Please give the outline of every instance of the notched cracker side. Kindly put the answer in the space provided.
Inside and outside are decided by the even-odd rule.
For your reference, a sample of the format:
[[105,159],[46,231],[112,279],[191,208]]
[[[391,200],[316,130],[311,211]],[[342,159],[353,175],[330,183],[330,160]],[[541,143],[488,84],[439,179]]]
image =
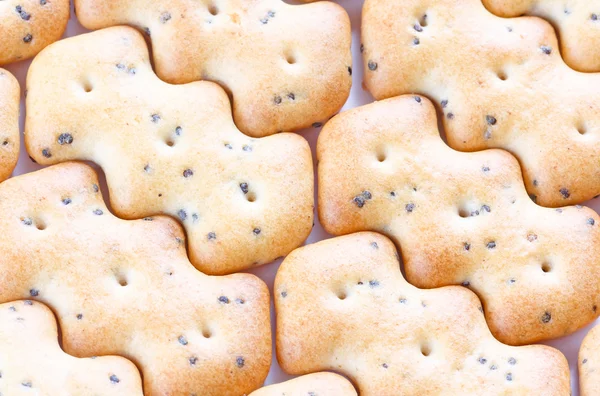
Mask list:
[[165,81],[178,84],[201,80],[218,82],[232,97],[234,118],[240,130],[249,135],[259,137],[283,131],[293,131],[326,121],[342,107],[349,95],[352,78],[351,34],[349,17],[342,7],[329,1],[303,5],[291,5],[279,0],[231,0],[209,1],[170,0],[150,3],[144,0],[124,0],[116,2],[100,2],[93,0],[76,0],[77,17],[86,28],[95,29],[118,25],[134,25],[151,40],[157,73]]
[[79,357],[118,355],[135,362],[142,374],[145,395],[161,394],[242,395],[260,387],[267,375],[271,361],[271,340],[268,290],[264,282],[250,274],[239,274],[223,277],[209,277],[196,270],[187,259],[183,229],[173,220],[162,215],[133,221],[121,220],[112,215],[104,204],[95,172],[89,166],[77,163],[65,163],[7,180],[0,187],[0,303],[28,299],[46,304],[56,313],[62,333],[62,346],[67,353]]
[[600,296],[600,217],[590,209],[581,206],[553,209],[536,206],[525,191],[518,162],[509,154],[499,149],[467,154],[452,150],[441,140],[437,127],[435,108],[429,100],[419,95],[405,95],[350,110],[335,117],[323,129],[318,142],[319,212],[321,223],[328,232],[337,235],[370,230],[386,234],[401,247],[407,279],[418,287],[429,288],[460,284],[476,292],[484,302],[485,315],[493,334],[501,341],[510,344],[527,344],[572,333],[595,319],[599,315]]
[[585,337],[580,347],[578,358],[579,388],[580,394],[582,396],[591,396],[600,394],[600,326],[596,326],[591,329]]
[[363,60],[365,68],[365,84],[377,100],[410,93],[423,94],[434,101],[443,115],[442,121],[449,144],[455,149],[472,152],[488,148],[503,148],[516,156],[522,168],[527,189],[540,205],[553,207],[580,203],[600,194],[600,168],[597,163],[600,152],[600,73],[580,73],[569,68],[562,60],[555,31],[549,23],[539,18],[531,17],[504,19],[489,13],[479,0],[435,0],[425,3],[420,0],[397,1],[393,0],[366,0],[362,20]]
[[545,346],[512,347],[500,343],[491,335],[480,310],[480,302],[472,292],[455,286],[431,290],[420,290],[407,283],[402,276],[394,245],[386,238],[376,233],[359,233],[323,241],[294,250],[284,261],[277,274],[274,288],[277,317],[277,348],[278,360],[284,370],[291,374],[301,374],[322,370],[334,370],[346,375],[358,385],[359,395],[491,394],[526,394],[569,395],[569,369],[566,359],[558,350]]
[[0,392],[5,395],[27,394],[54,395],[65,394],[92,395],[142,395],[142,381],[136,366],[131,362],[123,358],[114,356],[78,358],[63,353],[58,343],[57,325],[53,313],[43,304],[29,300],[0,303]]
[[74,159],[95,161],[107,175],[112,207],[121,218],[134,219],[161,213],[177,218],[187,231],[191,261],[203,272],[213,274],[231,273],[270,262],[302,244],[311,231],[313,220],[313,173],[310,149],[306,140],[296,134],[284,133],[260,139],[251,138],[241,133],[234,125],[227,96],[219,86],[210,82],[198,82],[182,85],[169,85],[158,79],[152,70],[144,38],[131,27],[115,27],[63,40],[54,44],[36,57],[29,71],[27,104],[28,110],[26,121],[26,143],[29,154],[40,164],[51,164]]
[[17,163],[20,149],[19,122],[19,112],[20,88],[17,79],[9,72],[0,68],[0,182],[9,178]]
[[60,39],[66,29],[70,11],[69,0],[5,0],[0,2],[0,65],[5,65],[14,62],[27,59],[32,57],[49,44]]

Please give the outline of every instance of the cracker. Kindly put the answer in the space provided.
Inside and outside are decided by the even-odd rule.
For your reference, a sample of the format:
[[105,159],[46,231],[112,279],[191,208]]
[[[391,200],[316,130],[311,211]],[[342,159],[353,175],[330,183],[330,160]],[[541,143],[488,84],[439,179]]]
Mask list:
[[145,394],[241,395],[260,387],[267,375],[271,360],[271,336],[269,320],[269,291],[261,280],[251,274],[240,274],[224,277],[209,277],[196,270],[186,258],[183,230],[174,220],[161,216],[133,221],[119,220],[110,213],[103,202],[95,172],[87,164],[65,163],[6,180],[0,187],[0,303],[29,298],[46,304],[56,313],[62,333],[62,345],[66,353],[80,357],[116,355],[129,359],[141,369]]
[[580,349],[578,359],[579,383],[580,396],[592,396],[600,394],[600,326],[596,326],[590,330],[583,340]]
[[212,82],[201,82],[172,86],[160,81],[152,71],[143,37],[131,27],[115,27],[64,40],[49,47],[35,59],[29,71],[26,128],[26,143],[29,153],[40,164],[52,164],[72,159],[91,160],[100,165],[106,174],[113,209],[120,218],[133,219],[161,213],[174,217],[182,223],[188,235],[190,260],[204,273],[225,274],[270,262],[297,247],[306,239],[312,229],[314,194],[312,159],[308,142],[297,134],[284,133],[262,139],[251,138],[239,132],[232,121],[229,101],[224,91]]
[[443,123],[449,144],[459,151],[474,151],[490,148],[503,148],[515,155],[520,162],[528,191],[542,206],[558,206],[582,202],[600,193],[600,169],[598,162],[600,143],[596,136],[600,129],[600,74],[579,73],[567,67],[561,57],[555,32],[550,24],[539,18],[504,19],[489,13],[479,0],[434,0],[425,5],[421,0],[367,0],[363,9],[362,32],[366,85],[377,100],[408,93],[424,94],[437,103],[444,116]]
[[5,0],[0,2],[0,66],[32,57],[49,44],[60,39],[66,29],[69,16],[69,0]]
[[315,373],[292,379],[282,383],[276,384],[262,388],[250,394],[250,396],[319,396],[358,396],[351,383],[343,377],[333,373],[323,372],[321,373]]
[[298,374],[323,370],[335,370],[348,376],[357,386],[360,395],[493,394],[522,394],[569,395],[569,371],[566,359],[558,350],[545,346],[510,347],[493,339],[480,311],[480,302],[473,293],[464,288],[452,286],[433,290],[419,290],[405,281],[401,274],[394,246],[387,238],[375,233],[358,233],[323,241],[295,250],[285,259],[276,276],[274,293],[277,316],[277,354],[280,365],[287,373]]
[[490,12],[502,17],[517,17],[523,15],[537,16],[546,19],[555,26],[560,37],[560,47],[562,56],[570,67],[583,72],[600,72],[600,5],[597,1],[581,0],[572,0],[568,2],[560,0],[546,0],[542,1],[526,0],[483,0],[483,3]]
[[438,135],[435,107],[425,97],[406,95],[357,108],[338,115],[325,126],[319,138],[317,150],[319,162],[319,212],[321,223],[327,232],[337,235],[366,230],[379,231],[391,237],[401,249],[408,281],[422,289],[451,285],[464,285],[476,292],[484,302],[485,315],[494,336],[507,344],[525,344],[569,334],[595,319],[600,305],[599,283],[600,271],[600,218],[593,210],[579,206],[554,209],[537,206],[527,196],[517,161],[505,151],[491,150],[475,153],[462,153],[450,149]]
[[179,84],[203,79],[218,82],[232,95],[234,119],[240,130],[254,137],[266,136],[281,131],[297,130],[324,122],[340,109],[349,95],[352,69],[350,20],[342,6],[327,2],[304,5],[290,5],[280,0],[228,1],[207,1],[171,0],[149,3],[143,0],[104,1],[88,0],[76,0],[77,17],[86,28],[95,29],[124,24],[135,26],[146,34],[152,41],[154,61],[158,76],[167,82]]
[[142,387],[140,375],[135,365],[126,359],[114,356],[78,359],[63,352],[57,342],[58,335],[56,321],[51,311],[42,304],[29,300],[0,304],[0,370],[1,374],[0,391],[3,395],[124,395],[142,395]]
[[14,76],[7,71],[0,68],[0,181],[7,179],[11,174],[17,164],[20,146],[19,125],[19,114],[20,88],[18,82]]

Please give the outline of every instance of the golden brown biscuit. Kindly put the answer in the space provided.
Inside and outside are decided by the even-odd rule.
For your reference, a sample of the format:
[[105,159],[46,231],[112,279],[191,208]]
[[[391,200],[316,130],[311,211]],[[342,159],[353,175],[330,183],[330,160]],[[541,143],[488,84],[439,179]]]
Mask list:
[[343,377],[334,373],[324,372],[305,375],[285,382],[264,387],[250,394],[249,396],[329,396],[357,396],[356,391],[351,383]]
[[174,86],[160,81],[151,69],[147,49],[141,35],[130,27],[115,27],[67,39],[54,44],[37,56],[29,70],[26,127],[26,144],[31,157],[41,164],[52,164],[73,159],[90,160],[99,164],[107,175],[112,207],[120,218],[133,219],[163,213],[180,220],[187,232],[191,261],[203,272],[211,274],[230,273],[269,262],[288,253],[303,242],[310,233],[313,219],[313,174],[311,153],[307,140],[295,134],[285,133],[260,139],[250,138],[239,132],[231,119],[230,106],[225,92],[214,83],[200,82]]
[[537,16],[545,19],[554,25],[560,38],[561,53],[567,64],[576,70],[584,72],[600,72],[600,2],[587,0],[545,0],[541,1],[535,0],[483,0],[483,3],[490,12],[502,17],[515,17],[523,15]]
[[0,304],[0,393],[6,395],[142,395],[141,377],[135,365],[124,358],[111,356],[107,357],[77,358],[65,354],[59,346],[56,322],[53,313],[42,304],[28,300]]
[[99,192],[96,174],[89,166],[77,163],[66,163],[7,180],[0,187],[0,303],[27,298],[45,303],[56,313],[62,333],[62,346],[67,353],[79,357],[118,355],[135,362],[142,374],[145,394],[241,395],[260,387],[267,375],[271,360],[271,345],[269,317],[269,293],[265,284],[254,275],[240,274],[224,277],[209,277],[199,272],[191,265],[186,256],[183,230],[174,220],[161,216],[134,221],[117,219],[107,209]]
[[545,346],[510,347],[495,340],[486,325],[477,297],[465,288],[449,287],[432,290],[418,290],[402,278],[394,245],[386,238],[376,233],[359,233],[323,241],[297,249],[285,259],[276,276],[274,293],[277,316],[277,349],[278,361],[286,372],[296,374],[322,370],[335,370],[346,375],[356,383],[361,396],[378,395],[432,395],[445,394],[493,395],[504,394],[569,395],[569,371],[566,359],[558,350]]
[[463,151],[474,151],[489,148],[503,148],[515,155],[520,162],[528,191],[542,206],[558,206],[583,202],[600,193],[600,138],[600,73],[586,74],[573,71],[562,61],[555,32],[549,23],[534,17],[504,19],[489,13],[479,0],[365,0],[362,19],[362,35],[366,85],[377,100],[409,93],[419,93],[427,96],[439,105],[448,142],[453,148]]
[[578,360],[578,364],[580,392],[580,396],[592,396],[600,394],[600,326],[596,326],[588,332],[581,345]]
[[20,146],[19,125],[19,112],[20,90],[18,82],[14,76],[7,71],[0,68],[0,181],[7,179],[11,174],[17,164]]
[[58,40],[65,31],[69,17],[69,0],[2,0],[0,4],[0,65],[3,65],[32,57],[49,44]]
[[220,83],[233,98],[233,112],[236,124],[244,133],[256,137],[266,136],[281,131],[299,130],[327,120],[341,108],[349,95],[352,69],[350,20],[343,8],[331,2],[322,2],[304,5],[290,5],[280,0],[227,0],[211,1],[171,0],[149,3],[144,0],[120,0],[116,1],[76,0],[77,17],[86,28],[95,29],[124,24],[132,25],[145,32],[152,42],[154,61],[158,76],[167,82],[178,84],[204,79]]
[[600,217],[591,210],[580,206],[551,209],[538,206],[527,197],[517,161],[508,153],[496,149],[475,153],[462,153],[450,149],[438,135],[435,107],[424,97],[407,95],[368,105],[342,113],[327,123],[318,140],[319,212],[321,223],[329,233],[337,235],[366,230],[382,232],[392,238],[401,249],[408,281],[418,287],[427,288],[461,284],[475,291],[483,301],[487,321],[495,337],[506,344],[526,344],[571,333],[595,319],[600,305]]

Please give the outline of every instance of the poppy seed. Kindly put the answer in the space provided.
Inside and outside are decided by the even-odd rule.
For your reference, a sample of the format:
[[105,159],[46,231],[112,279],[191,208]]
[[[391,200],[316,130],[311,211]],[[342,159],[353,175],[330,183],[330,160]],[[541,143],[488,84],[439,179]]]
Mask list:
[[377,63],[373,61],[369,61],[368,64],[368,66],[369,70],[373,71],[377,70],[378,66],[378,64]]
[[236,359],[236,364],[238,368],[240,368],[244,367],[245,363],[245,359],[243,357],[239,356]]
[[61,145],[65,145],[65,144],[69,145],[72,144],[73,140],[73,136],[69,133],[62,133],[58,138],[58,143]]
[[224,296],[220,296],[218,299],[219,302],[225,304],[229,304],[230,302],[231,301],[227,298],[229,297]]

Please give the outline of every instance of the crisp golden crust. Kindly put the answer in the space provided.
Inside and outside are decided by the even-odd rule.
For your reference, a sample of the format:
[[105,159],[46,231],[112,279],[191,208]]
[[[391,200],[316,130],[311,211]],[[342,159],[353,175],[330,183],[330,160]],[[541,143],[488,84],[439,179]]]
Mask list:
[[502,17],[516,17],[524,15],[537,16],[547,20],[555,27],[560,38],[561,53],[566,63],[575,70],[586,72],[600,72],[600,4],[594,1],[584,0],[571,0],[567,2],[563,0],[546,0],[542,1],[530,0],[483,0],[483,3],[490,12]]
[[600,73],[586,74],[571,70],[561,58],[556,35],[551,25],[542,19],[531,17],[507,19],[498,17],[488,12],[479,0],[433,0],[424,2],[420,0],[366,0],[362,17],[362,35],[366,85],[377,100],[408,93],[419,93],[427,96],[439,105],[448,141],[453,148],[463,151],[474,151],[489,148],[502,148],[514,154],[520,162],[528,192],[543,206],[559,206],[582,202],[600,193],[600,168],[598,164],[600,145],[597,135],[600,129]]
[[0,391],[3,395],[115,395],[142,395],[142,383],[140,375],[135,365],[124,358],[111,356],[79,359],[64,353],[59,346],[56,322],[53,313],[42,304],[30,300],[0,304],[0,368],[1,372]]
[[0,4],[0,65],[4,65],[21,60],[31,58],[48,45],[60,39],[66,28],[69,17],[69,0],[2,0]]
[[596,326],[588,332],[581,345],[578,358],[579,386],[580,396],[594,396],[600,394],[600,326]]
[[267,386],[252,393],[248,396],[305,396],[309,395],[314,396],[357,396],[356,391],[351,383],[343,377],[333,373],[324,372],[320,373],[315,373],[306,375],[286,381],[282,383]]
[[265,284],[253,275],[239,274],[223,277],[209,277],[197,271],[187,260],[183,230],[173,219],[161,216],[131,222],[116,218],[107,209],[98,190],[97,177],[91,167],[78,163],[65,163],[7,180],[0,187],[0,303],[27,298],[45,303],[56,313],[62,333],[62,345],[67,353],[80,357],[118,355],[133,361],[142,372],[145,395],[161,394],[238,395],[251,392],[261,386],[268,372],[271,361],[271,337],[269,321],[269,293]]
[[19,85],[15,77],[7,71],[0,68],[0,182],[9,178],[17,163],[20,147],[19,124],[19,111],[20,89]]
[[524,188],[518,164],[510,154],[496,149],[475,153],[462,153],[450,149],[438,135],[435,107],[425,97],[405,95],[357,108],[338,115],[325,126],[318,140],[319,214],[321,222],[327,232],[337,235],[366,230],[379,231],[391,237],[401,249],[408,280],[416,286],[426,288],[463,284],[477,293],[483,300],[486,318],[493,334],[501,341],[510,344],[526,344],[571,333],[595,319],[600,305],[600,219],[596,213],[585,207],[545,208],[533,204]]
[[239,132],[232,121],[229,102],[225,92],[212,82],[199,82],[174,86],[160,81],[152,71],[143,37],[131,27],[115,27],[67,39],[52,45],[36,57],[29,71],[25,144],[31,156],[40,164],[52,164],[73,159],[90,160],[99,164],[107,175],[112,207],[121,218],[133,219],[156,214],[166,214],[180,220],[187,232],[191,261],[205,274],[226,274],[270,262],[302,244],[312,229],[314,194],[312,159],[309,146],[305,139],[295,134],[285,133],[259,139],[250,138]]
[[351,84],[351,37],[349,17],[342,7],[330,2],[301,5],[290,5],[280,0],[230,0],[215,2],[188,0],[171,0],[149,3],[145,0],[76,0],[77,17],[84,26],[91,29],[127,24],[146,32],[152,41],[154,61],[158,75],[165,81],[176,84],[185,83],[202,79],[218,82],[232,95],[234,119],[242,132],[255,137],[270,135],[282,131],[293,131],[308,127],[317,122],[324,122],[340,109],[348,97]]
[[544,346],[509,347],[495,340],[486,325],[477,297],[465,288],[449,287],[432,290],[418,290],[405,281],[401,274],[394,246],[387,238],[375,233],[358,233],[323,241],[297,249],[285,259],[276,276],[274,293],[277,316],[277,354],[280,365],[287,373],[300,374],[323,370],[335,370],[348,376],[358,387],[360,396],[379,395],[477,394],[522,394],[569,395],[569,371],[566,359],[558,350]]

